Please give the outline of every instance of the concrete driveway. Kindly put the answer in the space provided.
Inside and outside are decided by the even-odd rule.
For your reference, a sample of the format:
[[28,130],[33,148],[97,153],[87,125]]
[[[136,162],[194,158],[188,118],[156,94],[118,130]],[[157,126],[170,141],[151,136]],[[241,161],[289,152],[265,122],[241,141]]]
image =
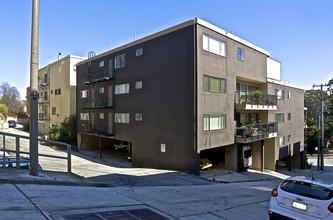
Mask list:
[[[83,153],[72,150],[72,173],[85,178],[90,181],[106,183],[115,186],[170,186],[193,185],[200,185],[211,184],[210,182],[202,179],[194,175],[186,173],[168,170],[144,168],[131,168],[125,158],[122,162],[119,157],[111,158],[98,158],[98,152],[85,152]],[[67,172],[67,160],[56,159],[47,157],[39,157],[39,163],[43,170],[50,171],[54,171]],[[39,153],[44,154],[61,156],[66,157],[68,154],[64,151],[54,149],[39,143]],[[23,131],[19,125],[17,128],[13,128],[5,129],[4,132],[26,136],[30,134]],[[7,137],[6,140],[6,148],[15,150],[15,138]],[[21,139],[20,144],[21,150],[29,152],[29,140]]]

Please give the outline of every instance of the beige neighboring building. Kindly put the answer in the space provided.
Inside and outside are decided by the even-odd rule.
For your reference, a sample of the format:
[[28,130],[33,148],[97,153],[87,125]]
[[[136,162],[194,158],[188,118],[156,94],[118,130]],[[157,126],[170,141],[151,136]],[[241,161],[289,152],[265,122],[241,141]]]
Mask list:
[[[48,65],[38,70],[39,101],[38,99],[38,133],[45,134],[50,126],[54,125],[61,126],[61,124],[67,116],[74,115],[76,114],[76,64],[86,59],[83,57],[69,55]],[[27,89],[27,108],[29,116],[30,104],[29,86]]]

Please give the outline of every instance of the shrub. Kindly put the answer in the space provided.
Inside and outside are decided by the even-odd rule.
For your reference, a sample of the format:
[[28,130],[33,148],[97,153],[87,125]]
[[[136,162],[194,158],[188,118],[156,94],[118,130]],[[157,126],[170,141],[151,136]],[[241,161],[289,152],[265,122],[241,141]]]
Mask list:
[[49,128],[47,133],[48,135],[50,140],[57,141],[59,140],[61,132],[61,128],[57,126],[53,126]]
[[27,120],[23,125],[23,130],[25,131],[29,131],[29,120]]
[[66,133],[66,139],[68,139],[68,141],[67,143],[74,145],[76,145],[77,133],[77,119],[75,115],[71,115],[67,117],[66,117],[63,123],[62,122],[62,127],[63,127]]

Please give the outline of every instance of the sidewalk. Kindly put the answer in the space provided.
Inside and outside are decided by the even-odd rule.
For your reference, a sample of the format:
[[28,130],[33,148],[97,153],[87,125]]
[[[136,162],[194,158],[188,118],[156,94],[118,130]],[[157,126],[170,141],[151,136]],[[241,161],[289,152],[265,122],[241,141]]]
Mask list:
[[236,172],[228,170],[222,169],[214,169],[201,172],[201,176],[200,177],[214,182],[225,183],[249,182],[259,181],[282,180],[294,176],[313,176],[311,175],[318,176],[326,171],[317,171],[313,168],[314,169],[303,170],[294,168],[291,172],[286,169],[279,169],[275,171],[265,169],[263,173],[257,170],[249,169],[245,172]]
[[71,173],[60,172],[48,171],[44,171],[40,170],[38,176],[31,176],[29,173],[29,169],[4,168],[3,168],[0,168],[0,184],[29,184],[50,185],[77,186],[106,187],[111,187],[111,185],[106,183],[97,182],[93,182],[88,180],[84,178]]
[[271,191],[283,179],[293,175],[312,175],[312,171],[295,170],[291,172],[284,170],[277,172],[267,170],[263,173],[253,170],[241,173],[224,170],[207,170],[210,172],[203,172],[201,177],[190,177],[200,179],[208,179],[205,184],[175,185],[161,185],[140,187],[136,186],[107,187],[72,174],[60,172],[41,171],[38,177],[29,176],[29,170],[22,170],[11,168],[0,168],[0,190],[1,194],[0,207],[0,219],[47,219],[51,220],[82,219],[98,220],[105,219],[117,219],[121,220],[138,219],[178,219],[182,220],[203,219],[233,219],[244,218],[243,213],[247,213],[247,219],[268,219],[267,213]]

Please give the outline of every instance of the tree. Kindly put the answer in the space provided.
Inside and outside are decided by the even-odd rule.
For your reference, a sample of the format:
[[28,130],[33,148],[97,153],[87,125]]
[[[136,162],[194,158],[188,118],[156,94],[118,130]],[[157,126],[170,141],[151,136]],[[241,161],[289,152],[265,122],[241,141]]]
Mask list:
[[22,111],[24,107],[24,105],[22,101],[20,99],[20,95],[16,87],[9,85],[11,84],[7,82],[3,82],[0,86],[0,103],[2,103],[6,105],[8,109],[8,113],[17,113]]
[[6,118],[7,118],[8,110],[7,106],[5,104],[1,104],[0,102],[0,113]]
[[[318,128],[319,130],[317,121],[321,111],[321,90],[307,90],[305,93],[305,105],[307,108],[307,131],[306,135],[307,143],[309,151],[318,145]],[[333,145],[333,96],[332,92],[329,93],[325,91],[323,93],[324,121],[324,136],[325,140],[329,142],[332,147]],[[329,82],[333,83],[333,79]]]

